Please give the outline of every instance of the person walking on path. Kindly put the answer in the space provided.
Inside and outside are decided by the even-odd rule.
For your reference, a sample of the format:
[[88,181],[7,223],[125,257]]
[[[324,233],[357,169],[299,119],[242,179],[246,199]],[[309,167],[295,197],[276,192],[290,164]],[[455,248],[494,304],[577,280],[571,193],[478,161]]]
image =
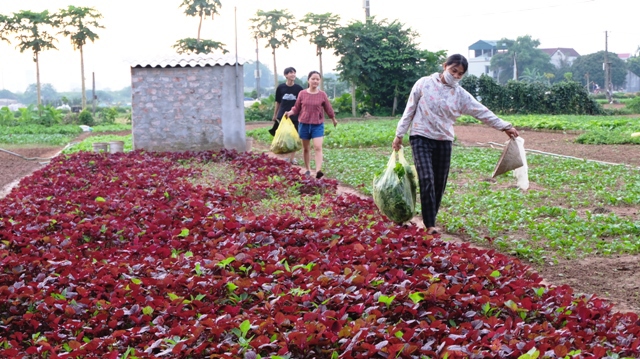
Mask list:
[[[284,75],[286,79],[286,82],[279,85],[276,90],[275,95],[275,103],[273,119],[274,125],[269,131],[272,136],[274,136],[280,121],[285,113],[290,110],[295,104],[299,93],[303,90],[302,86],[295,84],[296,74],[295,68],[291,67],[287,67],[284,71]],[[298,131],[298,116],[289,116],[295,127]],[[292,152],[289,159],[292,164],[297,164],[297,160],[295,158],[295,152]]]
[[298,131],[303,144],[303,155],[306,171],[305,175],[310,176],[310,142],[313,140],[315,155],[316,178],[323,178],[322,166],[323,156],[322,147],[324,135],[324,112],[332,119],[334,127],[337,126],[337,122],[334,111],[325,92],[318,89],[321,79],[319,71],[311,71],[308,76],[308,88],[300,92],[294,107],[286,113],[289,117],[294,116],[299,114],[299,127]]
[[423,222],[428,234],[438,233],[435,223],[437,215],[445,189],[449,172],[454,134],[453,126],[457,118],[464,114],[469,115],[498,130],[504,131],[509,137],[518,137],[518,131],[511,124],[500,119],[457,83],[468,70],[468,61],[463,55],[456,54],[448,57],[443,65],[443,71],[419,79],[413,86],[404,112],[397,126],[395,139],[392,144],[393,149],[397,151],[401,148],[403,137],[410,130],[410,143],[418,175]]

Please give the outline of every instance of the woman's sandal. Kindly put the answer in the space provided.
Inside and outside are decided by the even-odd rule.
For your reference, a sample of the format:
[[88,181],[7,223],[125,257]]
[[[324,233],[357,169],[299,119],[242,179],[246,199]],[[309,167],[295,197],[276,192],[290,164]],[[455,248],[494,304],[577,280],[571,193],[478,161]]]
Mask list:
[[318,179],[322,178],[324,174],[323,173],[322,171],[317,171],[316,176],[317,180]]

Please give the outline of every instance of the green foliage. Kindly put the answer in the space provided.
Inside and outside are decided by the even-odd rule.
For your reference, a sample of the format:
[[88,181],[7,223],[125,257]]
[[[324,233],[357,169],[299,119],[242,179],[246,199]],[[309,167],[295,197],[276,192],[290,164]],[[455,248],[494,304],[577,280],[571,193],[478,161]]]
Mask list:
[[62,119],[63,117],[62,113],[51,106],[38,106],[38,111],[33,111],[33,117],[32,122],[36,124],[47,126],[51,126],[62,123]]
[[132,139],[131,135],[124,136],[110,135],[99,135],[97,136],[92,136],[88,137],[81,142],[70,147],[64,150],[63,153],[67,154],[82,151],[87,151],[89,152],[93,151],[93,143],[99,142],[124,141],[123,149],[126,153],[133,150]]
[[219,14],[219,9],[222,5],[220,0],[183,0],[180,6],[184,8],[184,13],[189,16],[199,17],[199,24],[197,34],[197,38],[187,38],[178,40],[173,46],[179,54],[208,54],[220,49],[225,54],[229,52],[224,48],[225,44],[217,41],[205,39],[201,39],[201,31],[203,19],[209,16],[213,19],[215,14]]
[[577,143],[598,145],[605,144],[640,144],[640,137],[631,137],[632,132],[624,128],[617,128],[615,129],[600,129],[591,131],[580,135],[576,140]]
[[516,78],[520,78],[526,69],[530,71],[536,70],[540,73],[553,72],[554,68],[550,61],[549,55],[537,48],[540,44],[539,40],[535,40],[529,35],[519,37],[515,40],[511,40],[504,38],[498,41],[498,49],[507,50],[494,55],[491,59],[491,69],[499,72],[499,82],[503,84],[513,78],[514,60],[515,59],[517,70]]
[[0,126],[11,126],[15,125],[17,121],[16,120],[14,113],[7,107],[3,107],[1,108],[0,109]]
[[441,51],[435,53],[419,49],[417,43],[417,33],[398,21],[389,22],[386,20],[378,21],[374,18],[365,23],[357,21],[343,27],[337,28],[334,33],[334,54],[340,57],[336,68],[341,74],[341,78],[356,84],[359,90],[364,91],[368,97],[366,110],[376,112],[377,109],[393,109],[394,101],[398,109],[403,107],[407,96],[416,80],[425,75],[436,71],[438,67],[444,60],[445,52]]
[[101,111],[100,114],[101,123],[104,124],[111,124],[115,123],[115,119],[118,117],[119,113],[117,109],[113,107],[109,107],[111,108],[106,108]]
[[[571,67],[571,72],[573,73],[573,77],[584,85],[586,85],[586,74],[589,74],[589,81],[597,83],[604,90],[604,73],[602,65],[604,61],[605,51],[599,51],[599,52],[578,57],[573,63]],[[615,54],[609,52],[607,57],[611,64],[611,80],[614,87],[622,86],[625,82],[627,71],[627,67],[624,61]]]
[[79,117],[78,119],[80,124],[89,126],[93,126],[95,123],[94,118],[92,114],[88,109],[85,109],[80,112]]
[[627,60],[627,64],[628,70],[635,74],[635,75],[640,76],[640,55],[639,57],[637,53],[636,56],[631,57]]
[[565,81],[556,83],[550,86],[540,82],[533,83],[510,81],[504,86],[500,86],[489,76],[483,75],[479,78],[472,76],[467,76],[461,80],[460,84],[469,92],[486,106],[494,112],[505,114],[525,114],[529,113],[546,114],[600,114],[604,111],[589,95],[585,88],[578,83]]
[[627,102],[626,104],[626,108],[627,108],[634,113],[639,114],[640,114],[640,97],[635,97]]
[[13,30],[15,24],[14,23],[14,19],[8,16],[1,14],[0,15],[0,41],[4,41],[8,43],[10,43],[8,36]]
[[249,107],[245,109],[245,121],[267,121],[272,120],[274,112],[275,106],[275,97],[276,96],[272,95],[267,98],[264,98],[259,101],[254,103]]
[[[36,67],[39,68],[39,56],[40,52],[50,49],[56,49],[53,41],[57,41],[46,29],[57,25],[54,18],[45,10],[41,12],[36,12],[24,10],[14,14],[11,30],[15,35],[15,37],[18,42],[17,46],[21,53],[29,49],[33,54],[33,61],[36,63]],[[41,105],[41,99],[38,95],[37,104]],[[37,86],[39,96],[40,83],[38,82]]]
[[59,33],[70,38],[71,42],[75,49],[81,49],[89,41],[93,42],[100,37],[94,32],[94,29],[104,28],[104,26],[100,25],[97,20],[103,17],[98,11],[93,8],[85,7],[78,7],[70,5],[65,9],[63,9],[54,17],[62,23],[63,28]]
[[294,16],[286,10],[273,10],[269,11],[257,10],[256,17],[249,19],[252,23],[250,29],[253,36],[258,39],[264,39],[268,41],[264,48],[272,48],[274,75],[274,88],[277,88],[278,84],[276,60],[276,49],[281,47],[288,48],[290,43],[296,40],[296,36],[300,30]]
[[352,99],[351,94],[347,93],[343,93],[340,97],[335,98],[332,102],[332,106],[337,116],[344,114],[345,115],[351,115],[352,105]]
[[[323,49],[331,47],[334,40],[331,34],[339,25],[340,17],[331,13],[317,14],[311,13],[307,13],[301,21],[304,26],[300,26],[304,36],[309,37],[310,43],[316,45],[316,54],[320,60],[320,72],[321,78],[324,78],[322,63],[322,55]],[[321,89],[324,90],[326,85],[325,81],[321,81]]]
[[223,43],[211,40],[204,39],[188,38],[177,40],[173,46],[179,54],[206,54],[211,53],[217,50],[221,50],[224,55],[229,52],[226,50]]

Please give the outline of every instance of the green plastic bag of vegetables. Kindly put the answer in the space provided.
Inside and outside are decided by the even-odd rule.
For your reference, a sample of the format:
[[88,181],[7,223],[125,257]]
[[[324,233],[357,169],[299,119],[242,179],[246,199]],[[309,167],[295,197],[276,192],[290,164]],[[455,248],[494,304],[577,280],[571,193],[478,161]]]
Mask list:
[[300,150],[302,147],[302,142],[293,123],[288,116],[284,115],[281,120],[271,145],[270,150],[276,154],[284,154],[294,152]]
[[385,170],[379,175],[374,176],[373,183],[373,196],[374,202],[378,208],[383,214],[396,223],[401,224],[411,219],[415,213],[415,209],[417,185],[416,167],[409,165],[404,156],[402,147],[399,151],[392,153],[388,162]]

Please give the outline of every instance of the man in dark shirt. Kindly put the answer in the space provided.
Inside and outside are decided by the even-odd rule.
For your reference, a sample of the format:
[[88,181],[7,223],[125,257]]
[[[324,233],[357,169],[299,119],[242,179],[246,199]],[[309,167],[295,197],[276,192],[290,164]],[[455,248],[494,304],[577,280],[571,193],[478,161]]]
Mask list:
[[[275,104],[273,122],[274,120],[274,126],[268,131],[274,136],[280,121],[285,112],[290,111],[293,106],[295,105],[299,92],[303,90],[302,86],[295,84],[296,74],[295,68],[291,67],[287,67],[284,71],[284,75],[286,79],[286,82],[279,85],[276,90],[275,95]],[[290,117],[297,131],[298,129],[298,115]],[[295,157],[294,159],[295,152],[291,154],[290,162],[297,164]]]

